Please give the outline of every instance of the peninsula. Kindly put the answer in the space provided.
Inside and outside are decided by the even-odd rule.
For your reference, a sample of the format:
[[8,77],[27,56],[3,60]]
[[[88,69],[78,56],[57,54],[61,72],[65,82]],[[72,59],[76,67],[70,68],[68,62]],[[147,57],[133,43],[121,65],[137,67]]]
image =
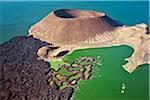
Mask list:
[[[132,73],[138,66],[146,63],[150,64],[150,48],[148,48],[148,45],[150,45],[150,34],[147,34],[147,25],[143,23],[132,26],[119,25],[116,21],[107,16],[105,13],[92,11],[85,10],[67,9],[62,9],[54,11],[53,11],[40,21],[34,25],[29,29],[29,35],[32,35],[33,37],[52,44],[52,45],[48,46],[44,46],[39,49],[37,53],[40,57],[42,59],[48,61],[51,59],[60,59],[65,55],[72,52],[77,49],[91,48],[106,47],[122,45],[126,45],[131,46],[134,50],[134,52],[131,57],[126,59],[128,62],[127,64],[123,65],[123,68],[130,73]],[[48,49],[53,49],[52,51]]]

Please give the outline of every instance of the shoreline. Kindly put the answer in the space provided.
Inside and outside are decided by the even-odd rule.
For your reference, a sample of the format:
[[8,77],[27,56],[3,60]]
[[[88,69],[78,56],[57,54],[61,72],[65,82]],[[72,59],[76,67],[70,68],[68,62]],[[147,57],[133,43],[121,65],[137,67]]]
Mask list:
[[[150,34],[146,34],[147,30],[146,31],[147,25],[145,24],[138,24],[134,26],[132,26],[120,27],[114,31],[111,32],[111,34],[117,34],[117,35],[116,39],[112,39],[111,41],[107,41],[102,43],[96,44],[84,44],[84,42],[80,43],[76,45],[71,45],[53,44],[55,46],[59,48],[55,50],[52,53],[47,55],[47,58],[46,58],[43,56],[41,56],[42,52],[39,48],[38,54],[41,59],[43,59],[47,61],[50,59],[58,59],[58,60],[62,58],[64,55],[61,57],[56,58],[58,57],[57,56],[60,52],[67,51],[68,51],[67,55],[68,54],[72,53],[74,50],[80,49],[93,48],[97,48],[108,47],[115,46],[126,45],[131,47],[135,50],[134,51],[131,57],[125,59],[129,62],[125,65],[123,65],[123,67],[127,72],[132,73],[138,66],[146,63],[150,64],[150,58],[147,56],[144,55],[150,55],[150,48],[146,47],[149,45],[150,45]],[[48,46],[47,49],[49,48]],[[103,34],[105,34],[104,32]]]

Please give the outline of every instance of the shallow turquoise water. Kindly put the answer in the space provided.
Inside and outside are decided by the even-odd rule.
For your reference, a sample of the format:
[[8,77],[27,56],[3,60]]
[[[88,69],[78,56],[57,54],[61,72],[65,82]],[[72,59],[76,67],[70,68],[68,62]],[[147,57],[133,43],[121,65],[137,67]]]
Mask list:
[[148,1],[47,1],[43,2],[37,1],[31,2],[33,1],[11,2],[7,2],[9,1],[4,2],[0,1],[0,43],[2,43],[8,40],[14,36],[23,35],[27,35],[28,33],[28,31],[27,30],[35,23],[41,19],[53,10],[64,8],[81,9],[86,9],[105,12],[106,14],[116,20],[126,24],[128,25],[132,25],[143,22],[147,24],[149,24],[149,20],[148,9],[149,8]]

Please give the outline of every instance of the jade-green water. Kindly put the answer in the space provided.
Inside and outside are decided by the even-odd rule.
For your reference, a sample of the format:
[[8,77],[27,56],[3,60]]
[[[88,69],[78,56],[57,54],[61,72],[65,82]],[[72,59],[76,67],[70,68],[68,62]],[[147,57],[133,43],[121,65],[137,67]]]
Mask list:
[[[74,100],[149,100],[149,74],[149,67],[150,66],[146,65],[139,66],[137,70],[131,74],[130,74],[123,69],[122,66],[123,64],[127,63],[125,60],[125,58],[127,58],[131,56],[133,52],[133,49],[130,47],[123,45],[125,46],[121,46],[102,48],[84,49],[75,51],[71,54],[67,56],[62,60],[65,60],[69,62],[79,57],[89,56],[93,56],[96,57],[100,56],[101,62],[102,60],[102,65],[99,65],[95,66],[93,73],[93,74],[90,79],[90,80],[85,81],[81,81],[76,85],[79,87],[75,92],[73,95]],[[121,93],[121,86],[122,84],[126,84],[125,85],[124,93]]]

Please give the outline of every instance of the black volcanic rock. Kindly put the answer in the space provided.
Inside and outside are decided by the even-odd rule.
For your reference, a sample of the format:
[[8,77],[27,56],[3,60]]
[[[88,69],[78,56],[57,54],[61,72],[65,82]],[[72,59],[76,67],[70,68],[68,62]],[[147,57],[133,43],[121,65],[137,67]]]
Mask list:
[[0,45],[0,100],[68,100],[73,92],[73,88],[67,88],[65,89],[60,91],[58,86],[54,85],[53,86],[49,86],[48,79],[49,75],[50,67],[49,63],[42,60],[38,60],[38,56],[36,54],[39,48],[46,45],[50,45],[48,43],[42,42],[40,40],[29,37],[24,36],[21,36],[13,38],[11,40],[5,43]]

